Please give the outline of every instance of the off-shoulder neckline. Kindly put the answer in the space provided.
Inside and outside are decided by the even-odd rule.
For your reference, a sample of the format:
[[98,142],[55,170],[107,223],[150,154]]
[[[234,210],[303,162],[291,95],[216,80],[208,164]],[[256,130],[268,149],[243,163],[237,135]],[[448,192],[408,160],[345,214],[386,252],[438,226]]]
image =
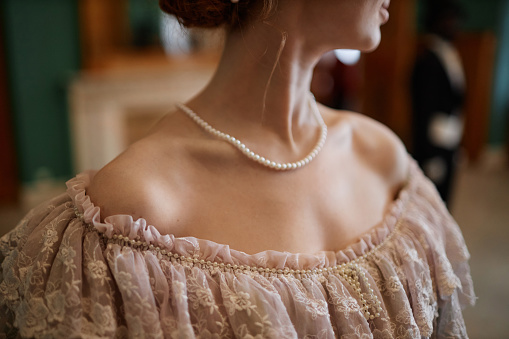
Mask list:
[[313,254],[307,253],[293,253],[282,251],[266,250],[253,254],[248,254],[244,252],[229,248],[229,245],[191,236],[177,237],[171,234],[161,234],[155,226],[149,225],[144,218],[134,219],[129,215],[114,215],[106,217],[101,222],[100,207],[93,204],[90,198],[86,193],[86,189],[93,179],[97,171],[85,171],[67,182],[67,192],[83,222],[109,239],[121,235],[132,240],[144,242],[157,248],[176,253],[182,256],[198,257],[203,259],[228,263],[249,265],[255,263],[262,266],[279,268],[292,267],[298,269],[321,268],[328,267],[356,260],[379,248],[392,237],[398,227],[417,178],[418,174],[418,165],[412,160],[409,165],[408,177],[406,182],[399,192],[396,198],[390,205],[381,221],[360,237],[360,239],[346,248],[335,251],[320,251]]

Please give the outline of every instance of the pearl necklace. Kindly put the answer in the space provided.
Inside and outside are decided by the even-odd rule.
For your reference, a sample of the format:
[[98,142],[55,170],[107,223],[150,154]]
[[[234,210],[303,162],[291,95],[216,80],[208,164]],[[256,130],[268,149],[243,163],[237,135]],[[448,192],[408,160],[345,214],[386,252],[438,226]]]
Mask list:
[[228,142],[239,150],[248,158],[266,167],[281,171],[293,170],[304,166],[310,163],[322,149],[327,137],[327,127],[321,116],[317,106],[316,101],[313,100],[313,110],[318,123],[321,129],[321,134],[317,143],[311,152],[304,158],[296,162],[282,163],[272,161],[251,151],[244,143],[230,135],[222,132],[214,128],[201,118],[192,110],[183,104],[179,103],[176,106],[189,116],[192,120],[207,132],[218,138]]

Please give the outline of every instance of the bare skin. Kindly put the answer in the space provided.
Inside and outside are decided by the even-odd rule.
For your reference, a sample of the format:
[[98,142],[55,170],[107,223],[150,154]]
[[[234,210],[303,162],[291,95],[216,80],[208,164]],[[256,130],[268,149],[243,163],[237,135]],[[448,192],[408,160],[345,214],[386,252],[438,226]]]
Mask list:
[[[249,253],[272,250],[306,253],[340,250],[353,242],[381,221],[407,179],[408,166],[406,152],[402,144],[388,129],[369,119],[355,113],[339,112],[320,106],[320,111],[330,131],[324,149],[309,165],[295,171],[277,172],[252,162],[230,145],[207,134],[180,111],[167,115],[148,136],[135,144],[99,172],[87,190],[93,202],[101,207],[101,217],[117,214],[126,214],[145,219],[162,233],[206,239]],[[238,138],[256,152],[272,160],[283,162],[300,160],[313,148],[320,133],[319,127],[309,107],[309,89],[313,66],[324,52],[333,48],[373,49],[380,41],[379,27],[383,20],[381,0],[324,0],[319,2],[304,0],[282,0],[277,14],[266,23],[254,20],[241,29],[229,34],[222,60],[211,83],[187,105],[213,126]],[[323,16],[332,12],[344,19],[339,23]],[[282,33],[286,31],[287,39],[280,56]],[[279,60],[274,72],[274,60]]]

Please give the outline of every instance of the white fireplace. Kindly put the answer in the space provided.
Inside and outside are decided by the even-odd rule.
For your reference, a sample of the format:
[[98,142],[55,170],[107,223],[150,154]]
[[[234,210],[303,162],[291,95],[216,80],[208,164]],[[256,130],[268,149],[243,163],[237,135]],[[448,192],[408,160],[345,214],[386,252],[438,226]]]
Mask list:
[[99,73],[84,73],[77,77],[71,86],[70,93],[71,114],[70,118],[72,139],[74,170],[78,173],[87,169],[99,169],[118,155],[132,142],[161,117],[166,113],[174,108],[175,103],[184,101],[192,97],[205,85],[212,75],[215,67],[215,61],[208,60],[187,60],[174,61],[162,67],[149,67],[134,69],[113,70]]

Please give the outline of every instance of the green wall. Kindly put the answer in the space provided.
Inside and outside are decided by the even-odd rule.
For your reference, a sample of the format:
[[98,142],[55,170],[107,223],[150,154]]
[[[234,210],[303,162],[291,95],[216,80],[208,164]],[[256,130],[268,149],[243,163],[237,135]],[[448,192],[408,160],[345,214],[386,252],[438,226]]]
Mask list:
[[[463,29],[467,31],[473,31],[496,30],[498,22],[497,19],[501,4],[503,2],[508,0],[457,0],[463,8],[465,15],[463,23]],[[424,16],[427,0],[417,0],[417,14],[418,22],[417,26],[421,33],[424,29]]]
[[463,28],[468,31],[482,31],[489,30],[496,31],[498,23],[499,12],[502,2],[507,0],[460,0],[459,2],[463,5],[466,15]]
[[67,86],[71,76],[79,67],[80,61],[77,6],[77,1],[63,0],[0,0],[1,14],[0,20],[4,26],[12,108],[20,175],[23,182],[27,184],[43,174],[58,178],[66,178],[72,175],[68,120]]
[[502,145],[507,141],[509,129],[509,0],[504,0],[500,6],[499,17],[497,30],[498,34],[498,45],[497,58],[495,66],[492,107],[489,143],[495,146]]
[[136,48],[143,48],[148,46],[152,46],[159,43],[159,20],[161,13],[157,1],[153,0],[128,0],[128,16],[131,35],[131,45]]

